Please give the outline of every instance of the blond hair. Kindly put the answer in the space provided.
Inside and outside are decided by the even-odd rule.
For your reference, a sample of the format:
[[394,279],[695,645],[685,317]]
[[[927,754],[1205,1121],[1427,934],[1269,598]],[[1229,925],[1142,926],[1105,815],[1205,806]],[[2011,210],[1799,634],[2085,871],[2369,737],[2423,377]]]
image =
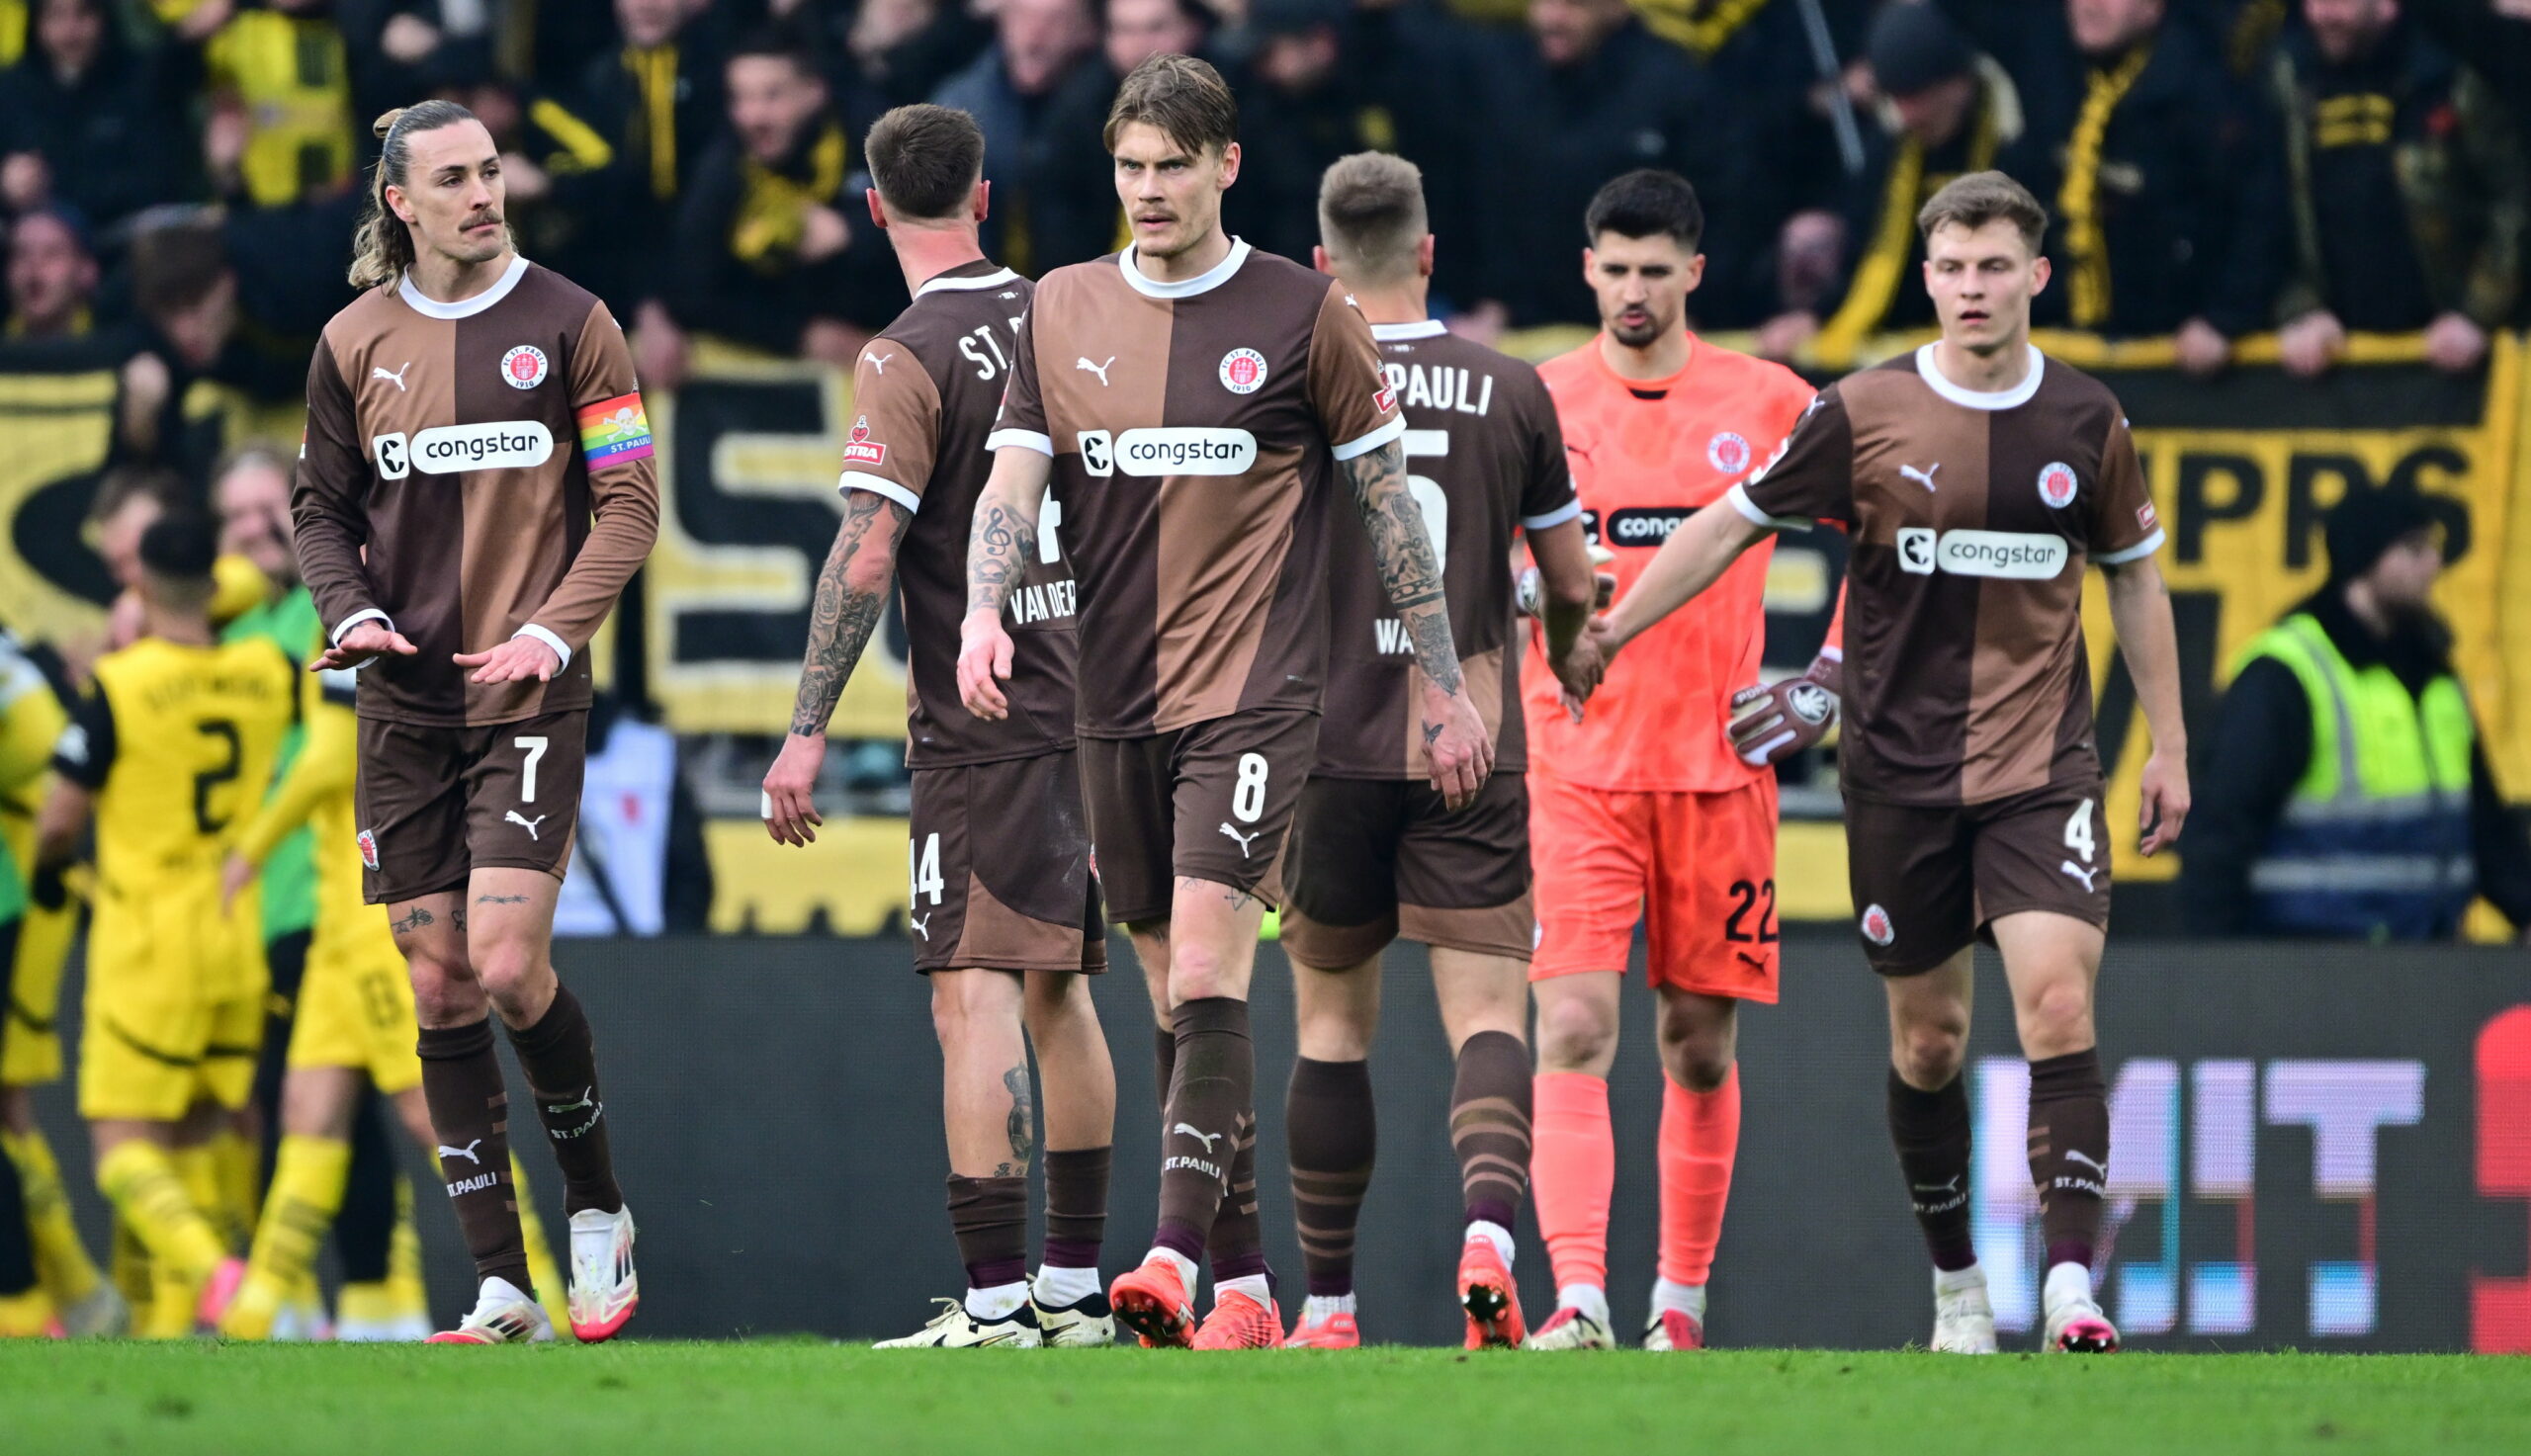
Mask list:
[[2041,251],[2049,222],[2048,211],[2027,188],[2002,172],[1990,170],[1964,175],[1944,186],[1923,206],[1916,220],[1922,235],[1928,238],[1940,226],[1956,223],[1972,231],[1996,219],[2009,220],[2017,227],[2034,256]]
[[476,119],[472,112],[456,102],[435,99],[386,112],[373,123],[373,134],[381,140],[381,155],[373,168],[367,204],[354,237],[354,257],[347,278],[354,287],[363,289],[396,284],[413,265],[416,255],[410,229],[389,207],[385,190],[391,185],[404,187],[410,161],[409,136]]
[[1361,152],[1343,157],[1326,169],[1317,204],[1322,243],[1344,277],[1354,285],[1375,286],[1398,282],[1416,273],[1418,245],[1431,229],[1419,167],[1401,157],[1378,152]]

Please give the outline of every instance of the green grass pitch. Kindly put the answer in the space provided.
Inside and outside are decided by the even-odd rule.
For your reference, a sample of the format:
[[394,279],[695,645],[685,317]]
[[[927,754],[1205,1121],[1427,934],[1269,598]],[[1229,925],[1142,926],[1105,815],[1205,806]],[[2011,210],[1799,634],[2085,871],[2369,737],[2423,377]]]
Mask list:
[[57,1453],[539,1452],[620,1456],[675,1452],[1218,1451],[1702,1455],[1706,1453],[1867,1451],[1871,1456],[2117,1453],[2531,1451],[2531,1360],[2439,1356],[2224,1355],[1941,1358],[1920,1354],[1740,1351],[1659,1357],[1633,1352],[1550,1356],[1417,1349],[1200,1355],[1133,1350],[890,1352],[805,1341],[739,1343],[622,1342],[596,1349],[17,1342],[0,1344],[0,1450],[36,1456]]

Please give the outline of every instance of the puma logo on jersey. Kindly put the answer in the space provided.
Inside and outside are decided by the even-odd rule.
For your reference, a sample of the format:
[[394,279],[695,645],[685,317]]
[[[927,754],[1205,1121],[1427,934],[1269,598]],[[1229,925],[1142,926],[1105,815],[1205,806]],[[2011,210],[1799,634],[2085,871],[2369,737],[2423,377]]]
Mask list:
[[2070,877],[2078,880],[2084,885],[2087,893],[2095,892],[2096,888],[2094,881],[2100,867],[2080,867],[2070,860],[2060,861],[2060,871]]
[[1091,373],[1098,377],[1103,386],[1107,386],[1109,383],[1107,372],[1116,359],[1113,355],[1103,364],[1093,364],[1085,357],[1077,358],[1076,367],[1079,371]]
[[548,814],[540,814],[532,821],[514,811],[505,814],[505,822],[515,822],[528,830],[532,840],[540,839],[538,827]]
[[1941,468],[1941,462],[1937,462],[1925,468],[1901,465],[1900,473],[1902,477],[1919,483],[1930,493],[1936,491],[1937,487],[1934,477]]
[[479,1151],[483,1140],[478,1138],[461,1149],[442,1144],[437,1147],[438,1156],[444,1158],[462,1157],[480,1166],[481,1161]]
[[396,371],[391,373],[382,367],[373,366],[372,375],[373,380],[383,380],[394,383],[400,391],[408,391],[407,385],[403,377],[410,367],[410,360]]
[[1224,1134],[1205,1134],[1183,1122],[1178,1122],[1172,1129],[1173,1133],[1180,1133],[1196,1139],[1203,1143],[1209,1156],[1213,1151],[1213,1146]]
[[1220,832],[1232,838],[1241,845],[1244,860],[1250,856],[1252,843],[1263,831],[1256,831],[1243,835],[1229,823],[1225,822],[1219,825]]
[[886,355],[873,355],[868,357],[875,373],[884,376],[884,365],[894,358],[893,353]]
[[911,927],[928,941],[927,921],[928,915],[918,917],[909,915],[908,920]]

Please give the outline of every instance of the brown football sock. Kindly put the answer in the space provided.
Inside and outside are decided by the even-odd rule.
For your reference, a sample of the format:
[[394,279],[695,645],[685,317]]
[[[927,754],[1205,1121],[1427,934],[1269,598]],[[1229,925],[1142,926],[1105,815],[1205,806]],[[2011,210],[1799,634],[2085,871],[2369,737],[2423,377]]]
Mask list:
[[1517,1210],[1527,1190],[1531,1144],[1532,1084],[1528,1052],[1520,1038],[1504,1032],[1491,1031],[1472,1034],[1461,1047],[1457,1059],[1450,1113],[1451,1138],[1460,1165],[1466,1221],[1491,1222],[1508,1231],[1516,1227]]
[[417,1043],[424,1094],[439,1144],[439,1166],[480,1278],[501,1277],[522,1291],[533,1292],[511,1177],[505,1090],[488,1018],[455,1028],[422,1028]]
[[591,1209],[615,1213],[624,1205],[613,1171],[590,1028],[578,1000],[567,986],[559,986],[546,1014],[531,1027],[511,1030],[510,1037],[565,1179],[566,1216]]
[[2096,1048],[2030,1063],[2028,1157],[2042,1209],[2042,1227],[2049,1264],[2092,1262],[2102,1220],[2110,1132],[2105,1080]]
[[1253,1141],[1254,1052],[1249,1033],[1249,1006],[1233,997],[1205,997],[1181,1002],[1173,1012],[1178,1043],[1169,1097],[1163,1113],[1164,1145],[1160,1194],[1160,1220],[1154,1242],[1193,1261],[1202,1253],[1232,1181],[1231,1165],[1238,1153],[1244,1128]]
[[1046,1200],[1046,1233],[1042,1261],[1045,1266],[1092,1270],[1098,1266],[1112,1168],[1112,1147],[1047,1152],[1044,1156]]
[[1253,1113],[1243,1116],[1237,1125],[1236,1150],[1232,1155],[1229,1186],[1206,1242],[1207,1261],[1216,1282],[1269,1272],[1264,1248],[1256,1167],[1257,1121]]
[[1909,1190],[1909,1198],[1937,1270],[1963,1270],[1975,1262],[1967,1182],[1970,1171],[1971,1136],[1970,1114],[1964,1079],[1957,1074],[1940,1090],[1927,1092],[1908,1085],[1892,1069],[1886,1081],[1890,1133]]
[[1366,1061],[1325,1062],[1297,1058],[1287,1093],[1286,1132],[1295,1221],[1311,1295],[1333,1297],[1353,1293],[1353,1257],[1357,1218],[1372,1175],[1376,1143],[1375,1110]]
[[1025,1249],[1027,1215],[1027,1185],[1023,1174],[977,1178],[951,1174],[947,1179],[947,1207],[971,1289],[987,1290],[1026,1279]]
[[[1177,1034],[1173,1027],[1154,1027],[1154,1038],[1156,1069],[1156,1089],[1159,1106],[1165,1111],[1171,1091],[1177,1053]],[[1164,1146],[1167,1140],[1164,1126]]]

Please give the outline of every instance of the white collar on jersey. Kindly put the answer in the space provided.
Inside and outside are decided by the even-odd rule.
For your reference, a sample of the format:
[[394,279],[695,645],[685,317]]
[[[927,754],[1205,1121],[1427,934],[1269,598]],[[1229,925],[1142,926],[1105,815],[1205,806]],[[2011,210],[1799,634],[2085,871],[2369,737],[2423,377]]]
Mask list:
[[1169,283],[1155,281],[1143,274],[1136,263],[1136,248],[1131,244],[1118,254],[1124,277],[1133,289],[1146,297],[1168,300],[1191,298],[1210,291],[1228,281],[1246,261],[1252,250],[1244,240],[1234,237],[1228,255],[1210,270],[1192,279]]
[[923,283],[916,292],[915,297],[919,298],[937,291],[976,291],[1002,287],[1015,282],[1019,276],[1012,270],[1004,268],[990,274],[979,276],[937,276]]
[[523,255],[514,255],[512,262],[499,279],[481,293],[456,302],[443,302],[429,299],[414,286],[408,269],[399,286],[399,296],[405,303],[426,316],[449,320],[471,317],[491,307],[512,292],[530,264]]
[[2009,389],[1997,391],[1975,391],[1959,386],[1943,375],[1936,362],[1934,343],[1920,346],[1915,357],[1917,370],[1927,385],[1943,398],[1965,407],[1989,411],[2010,409],[2028,402],[2041,386],[2046,358],[2035,343],[2028,346],[2028,370],[2022,382]]
[[1429,318],[1421,321],[1401,323],[1376,323],[1369,325],[1375,341],[1384,342],[1440,336],[1448,331],[1443,320]]

